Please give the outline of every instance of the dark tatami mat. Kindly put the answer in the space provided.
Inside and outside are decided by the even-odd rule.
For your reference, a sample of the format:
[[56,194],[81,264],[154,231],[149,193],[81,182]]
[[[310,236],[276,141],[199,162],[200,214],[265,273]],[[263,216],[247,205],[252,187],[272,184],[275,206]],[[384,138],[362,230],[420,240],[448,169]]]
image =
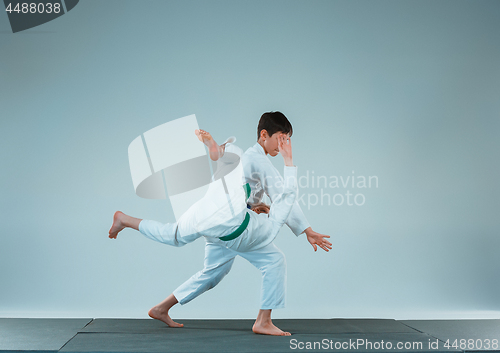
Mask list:
[[[477,351],[481,348],[486,351],[500,350],[493,345],[493,339],[500,337],[500,320],[409,320],[399,321],[386,319],[275,319],[275,324],[284,330],[292,332],[292,336],[284,337],[257,335],[251,331],[254,320],[178,320],[186,325],[182,328],[170,328],[160,321],[149,319],[0,319],[0,352],[57,352],[250,352],[432,352]],[[446,339],[474,339],[475,347],[465,346],[445,346]],[[485,346],[486,338],[490,340],[489,348]]]
[[[392,319],[281,319],[277,319],[272,321],[283,330],[293,333],[312,334],[349,333],[418,333],[418,331]],[[161,333],[171,329],[161,322],[149,319],[96,319],[79,332],[122,333]],[[195,320],[189,319],[185,320],[179,319],[178,322],[184,324],[184,330],[230,330],[228,331],[237,330],[246,331],[251,330],[254,320]]]
[[361,352],[371,351],[386,352],[452,352],[457,350],[444,348],[443,343],[425,334],[419,333],[389,333],[355,334],[298,334],[287,337],[277,337],[256,335],[249,331],[245,332],[233,331],[220,331],[217,335],[212,332],[189,332],[180,329],[168,334],[93,333],[80,333],[63,348],[61,352],[208,352],[290,352],[295,351],[350,352],[356,351]]
[[[355,350],[361,352],[369,350],[387,352],[403,351],[408,352],[448,352],[456,350],[446,349],[434,338],[394,320],[388,319],[299,319],[273,320],[277,326],[293,334],[289,337],[274,337],[253,334],[251,330],[254,320],[177,320],[185,325],[184,328],[170,328],[158,321],[147,319],[95,319],[62,349],[63,352],[235,352],[281,352],[302,351],[345,352]],[[432,350],[428,347],[432,343]]]
[[89,323],[93,319],[36,319],[14,318],[0,318],[0,351],[57,351],[67,342],[76,335],[79,330]]
[[496,319],[486,319],[482,320],[405,320],[399,321],[402,323],[421,332],[424,332],[439,339],[444,342],[448,341],[450,345],[455,344],[462,347],[464,351],[500,350],[500,320]]
[[281,329],[292,333],[312,334],[370,333],[417,333],[419,332],[393,319],[282,319],[284,320],[277,319],[272,321]]
[[[175,329],[170,328],[164,323],[157,320],[149,319],[94,319],[91,323],[79,331],[83,333],[88,333],[92,332],[97,333],[164,333]],[[244,331],[251,330],[254,320],[212,320],[176,319],[177,322],[185,324],[183,330],[189,331],[192,330],[242,330]]]

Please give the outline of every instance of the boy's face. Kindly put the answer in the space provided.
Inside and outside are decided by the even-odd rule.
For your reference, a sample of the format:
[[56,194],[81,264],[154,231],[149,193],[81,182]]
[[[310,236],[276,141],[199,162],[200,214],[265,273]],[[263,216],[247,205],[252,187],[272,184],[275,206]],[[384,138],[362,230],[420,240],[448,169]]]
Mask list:
[[263,146],[266,153],[273,157],[277,155],[279,152],[278,144],[278,140],[280,136],[285,135],[289,136],[289,134],[286,134],[282,132],[277,132],[275,133],[271,136],[269,136],[266,130],[262,130],[261,137],[262,135]]

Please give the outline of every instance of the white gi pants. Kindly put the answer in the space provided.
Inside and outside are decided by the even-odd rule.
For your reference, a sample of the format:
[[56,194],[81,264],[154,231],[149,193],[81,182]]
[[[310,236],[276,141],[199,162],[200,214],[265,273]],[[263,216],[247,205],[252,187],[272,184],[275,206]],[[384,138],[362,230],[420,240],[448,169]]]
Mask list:
[[261,271],[262,275],[261,302],[261,310],[283,308],[285,304],[286,276],[286,263],[284,254],[272,243],[260,249],[247,252],[240,252],[206,240],[204,268],[189,279],[176,289],[173,293],[180,304],[185,304],[192,300],[201,294],[217,285],[231,269],[235,256],[239,255],[244,258]]
[[[286,263],[284,255],[272,242],[257,249],[248,244],[254,244],[251,240],[256,238],[248,238],[248,229],[241,236],[233,240],[225,242],[217,238],[206,237],[204,268],[190,278],[173,292],[180,305],[187,303],[206,291],[216,286],[231,269],[234,259],[238,255],[246,259],[261,271],[262,277],[261,300],[261,310],[284,308],[285,301],[286,279]],[[191,234],[187,236],[183,236],[177,232],[177,224],[173,223],[164,224],[150,220],[142,220],[139,225],[140,232],[150,239],[176,247],[183,246],[197,239],[199,234]],[[254,217],[247,228],[252,228]]]

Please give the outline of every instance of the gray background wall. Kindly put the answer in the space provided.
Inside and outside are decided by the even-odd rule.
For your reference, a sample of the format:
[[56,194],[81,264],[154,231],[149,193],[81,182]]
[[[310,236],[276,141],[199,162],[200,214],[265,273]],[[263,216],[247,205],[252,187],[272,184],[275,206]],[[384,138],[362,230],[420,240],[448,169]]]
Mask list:
[[[194,113],[199,123],[220,141],[233,134],[244,149],[255,143],[257,121],[264,111],[282,110],[293,123],[294,159],[302,176],[378,176],[378,188],[324,188],[324,194],[363,193],[365,205],[302,205],[314,230],[331,235],[334,248],[330,253],[314,252],[303,236],[297,238],[285,227],[276,242],[288,257],[288,308],[276,311],[274,317],[376,317],[399,318],[499,317],[498,248],[499,179],[500,47],[500,1],[81,1],[70,13],[41,26],[12,35],[5,11],[0,14],[0,158],[1,162],[0,317],[145,317],[148,310],[203,266],[203,239],[180,249],[158,244],[129,229],[113,241],[106,237],[115,209],[140,217],[172,222],[173,214],[168,202],[139,199],[134,193],[127,158],[127,145],[143,132],[165,122]],[[173,309],[173,318],[254,318],[259,307],[260,273],[240,257],[228,276],[219,286],[186,306]],[[321,188],[302,187],[303,201],[321,194]],[[272,160],[280,170],[283,163],[279,156]]]

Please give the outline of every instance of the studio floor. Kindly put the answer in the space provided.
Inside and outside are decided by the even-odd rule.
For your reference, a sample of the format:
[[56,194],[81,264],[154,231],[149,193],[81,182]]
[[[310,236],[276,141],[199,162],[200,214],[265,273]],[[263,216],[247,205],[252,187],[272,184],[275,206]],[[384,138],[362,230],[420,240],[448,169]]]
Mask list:
[[282,329],[291,332],[292,336],[280,337],[257,335],[250,331],[254,320],[176,320],[185,324],[185,328],[170,328],[158,321],[150,319],[46,319],[0,318],[0,352],[217,352],[368,352],[447,352],[500,351],[500,320],[406,320],[378,319],[298,319],[274,320],[275,324]]

